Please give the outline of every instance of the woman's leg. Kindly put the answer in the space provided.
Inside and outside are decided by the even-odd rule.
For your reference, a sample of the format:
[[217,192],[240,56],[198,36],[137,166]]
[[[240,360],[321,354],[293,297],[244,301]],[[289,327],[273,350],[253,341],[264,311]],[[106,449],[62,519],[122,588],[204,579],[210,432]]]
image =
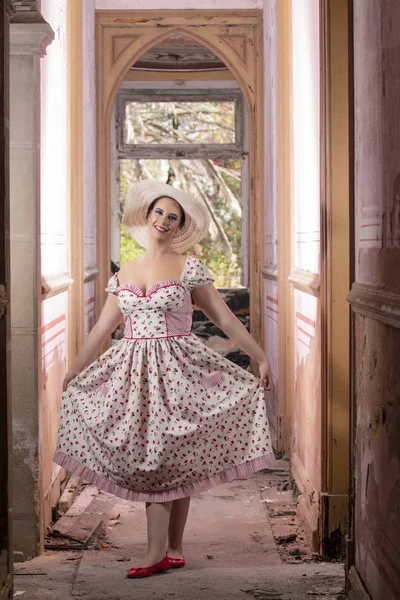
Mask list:
[[168,546],[167,553],[170,558],[183,558],[183,534],[187,519],[190,503],[190,497],[180,499],[172,501],[172,506],[169,523],[168,536]]
[[146,503],[147,528],[148,540],[148,547],[146,555],[140,566],[145,567],[151,566],[159,562],[165,557],[167,544],[168,532],[172,503],[172,501],[164,503]]

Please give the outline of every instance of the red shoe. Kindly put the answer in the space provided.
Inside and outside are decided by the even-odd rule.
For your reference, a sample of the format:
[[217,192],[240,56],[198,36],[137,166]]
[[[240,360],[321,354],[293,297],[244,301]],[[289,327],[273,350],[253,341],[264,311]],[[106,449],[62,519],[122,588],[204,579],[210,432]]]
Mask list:
[[176,558],[167,557],[169,560],[171,568],[181,568],[185,566],[185,560],[183,557],[182,559]]
[[162,560],[155,564],[149,567],[131,568],[127,573],[127,578],[141,578],[148,577],[156,573],[165,571],[170,569],[171,566],[169,558],[166,555]]

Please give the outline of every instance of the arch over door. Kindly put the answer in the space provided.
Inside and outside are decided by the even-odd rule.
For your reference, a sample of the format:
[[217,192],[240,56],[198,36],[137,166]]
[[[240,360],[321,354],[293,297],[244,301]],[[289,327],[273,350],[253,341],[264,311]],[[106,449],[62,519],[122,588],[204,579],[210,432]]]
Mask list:
[[97,134],[97,258],[100,271],[97,283],[97,308],[102,305],[110,268],[110,182],[111,169],[110,142],[112,106],[119,87],[127,71],[148,49],[175,35],[183,36],[207,47],[225,63],[237,80],[246,101],[249,136],[249,230],[253,233],[249,238],[249,268],[251,329],[255,338],[262,343],[264,339],[264,323],[262,306],[263,218],[263,59],[262,11],[172,11],[103,11],[96,14]]

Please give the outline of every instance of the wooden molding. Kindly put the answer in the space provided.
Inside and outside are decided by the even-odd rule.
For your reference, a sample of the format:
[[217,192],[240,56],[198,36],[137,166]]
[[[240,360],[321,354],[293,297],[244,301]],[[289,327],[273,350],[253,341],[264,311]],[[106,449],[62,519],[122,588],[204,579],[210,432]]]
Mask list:
[[[352,235],[349,216],[351,211],[350,181],[353,176],[351,170],[351,144],[352,130],[350,120],[351,91],[350,68],[351,40],[350,35],[352,23],[349,17],[349,0],[320,0],[320,91],[321,113],[320,117],[321,147],[320,169],[321,175],[321,248],[321,287],[320,291],[321,321],[321,457],[321,491],[328,496],[346,496],[349,492],[349,442],[350,382],[350,312],[346,298],[351,276],[351,241]],[[324,525],[322,548],[334,531],[341,527],[342,533],[347,534],[345,527],[348,522],[344,515],[347,505],[340,503],[329,511],[329,518]]]
[[156,80],[159,81],[171,81],[183,85],[188,81],[219,81],[224,80],[229,81],[233,81],[236,79],[229,70],[222,71],[190,72],[151,72],[130,70],[124,77],[124,81],[135,81],[152,82]]
[[[241,158],[246,154],[244,143],[244,114],[245,110],[243,97],[240,91],[236,89],[210,89],[206,90],[196,89],[181,89],[167,90],[162,88],[158,89],[146,89],[141,90],[135,89],[123,89],[118,92],[117,99],[117,137],[118,159],[131,158],[161,159],[167,156],[173,157],[197,159],[212,158]],[[128,143],[125,138],[125,123],[126,105],[131,102],[154,102],[158,99],[163,102],[186,101],[206,102],[213,101],[230,101],[234,103],[235,109],[235,142],[225,144],[209,143],[160,143],[156,144],[142,143]]]
[[[183,10],[137,11],[96,11],[96,44],[97,160],[97,261],[100,271],[97,289],[97,311],[102,304],[109,271],[111,243],[109,202],[111,186],[111,142],[110,137],[112,109],[117,92],[132,64],[149,49],[174,35],[183,35],[210,49],[224,62],[238,83],[247,104],[249,152],[249,174],[248,181],[250,246],[249,251],[251,332],[259,344],[264,344],[264,313],[258,309],[262,304],[262,273],[264,205],[263,174],[264,170],[263,129],[264,94],[263,49],[263,15],[261,10]],[[124,38],[123,43],[119,41],[116,48],[114,41],[118,38]]]
[[273,263],[269,263],[271,264],[264,265],[262,268],[262,273],[264,278],[269,280],[278,281],[278,265]]
[[47,276],[42,276],[41,284],[42,296],[42,300],[49,298],[63,292],[67,291],[72,284],[73,280],[69,272]]
[[84,270],[84,283],[87,283],[97,278],[100,272],[99,268],[96,265],[88,267]]
[[353,311],[360,314],[382,322],[396,328],[400,328],[400,294],[391,292],[381,287],[370,284],[365,284],[354,282],[352,286],[351,290],[347,296],[347,299],[351,306]]
[[293,269],[290,274],[288,278],[289,282],[291,282],[295,288],[308,294],[318,297],[320,296],[320,277],[318,274],[307,271],[300,269]]
[[[321,553],[325,559],[344,559],[346,556],[347,536],[349,532],[349,494],[336,494],[320,493],[320,514],[319,525],[321,545]],[[336,535],[331,535],[334,530]]]
[[[278,294],[280,301],[280,318],[278,324],[278,376],[279,380],[278,401],[278,413],[284,417],[292,418],[294,399],[294,367],[293,290],[288,280],[293,264],[293,222],[294,216],[292,186],[292,142],[293,138],[292,89],[292,3],[288,0],[280,0],[276,2],[277,58],[277,210],[278,232]],[[285,428],[284,434],[286,438],[281,440],[282,447],[277,448],[287,454],[290,453],[291,435],[290,428]]]
[[291,475],[294,479],[300,495],[297,498],[298,504],[297,509],[300,514],[300,518],[303,523],[308,540],[314,552],[318,552],[320,547],[319,527],[320,505],[318,490],[315,490],[310,481],[303,466],[298,457],[295,451],[292,451],[290,462],[291,470]]
[[364,586],[360,577],[357,571],[353,565],[349,570],[347,583],[348,589],[348,593],[346,596],[346,600],[371,600],[371,597]]

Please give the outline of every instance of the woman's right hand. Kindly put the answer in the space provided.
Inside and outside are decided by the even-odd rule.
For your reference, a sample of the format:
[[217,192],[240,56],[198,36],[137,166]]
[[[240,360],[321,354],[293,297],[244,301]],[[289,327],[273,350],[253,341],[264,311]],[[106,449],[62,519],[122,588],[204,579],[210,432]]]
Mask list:
[[63,388],[63,392],[66,391],[67,387],[71,380],[72,380],[80,373],[73,370],[69,370],[71,371],[68,371],[64,378],[63,385],[62,390]]

